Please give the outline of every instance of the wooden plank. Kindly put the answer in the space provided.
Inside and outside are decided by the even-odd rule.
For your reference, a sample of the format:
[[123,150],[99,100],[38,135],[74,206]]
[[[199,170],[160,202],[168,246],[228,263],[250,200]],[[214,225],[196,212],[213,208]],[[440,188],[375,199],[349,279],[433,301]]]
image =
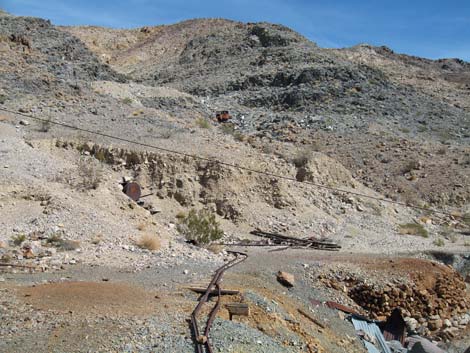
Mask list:
[[249,316],[250,312],[248,303],[227,303],[225,306],[229,312],[230,320],[232,320],[232,316],[234,315],[245,316]]

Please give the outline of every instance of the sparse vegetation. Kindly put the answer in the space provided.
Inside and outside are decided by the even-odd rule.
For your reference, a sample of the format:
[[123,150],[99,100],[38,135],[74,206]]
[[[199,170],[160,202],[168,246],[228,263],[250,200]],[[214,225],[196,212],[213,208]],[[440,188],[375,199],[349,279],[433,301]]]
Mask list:
[[421,167],[420,166],[419,162],[415,160],[411,160],[406,163],[402,170],[403,175],[404,174],[412,172],[413,170],[417,170]]
[[46,241],[49,245],[65,251],[72,251],[80,248],[80,242],[78,241],[63,238],[63,234],[61,232],[57,232],[52,234],[48,237]]
[[137,242],[137,245],[141,248],[153,251],[158,250],[161,248],[161,244],[160,240],[157,236],[149,234],[145,234],[141,236]]
[[181,220],[178,226],[179,232],[185,236],[187,240],[197,245],[205,245],[222,238],[224,232],[220,228],[219,223],[217,222],[214,214],[206,210],[202,210],[196,211],[195,209],[191,209],[187,215]]
[[103,163],[106,162],[106,154],[104,149],[99,149],[94,155],[95,158],[99,161]]
[[177,213],[175,217],[180,220],[184,219],[186,216],[185,212],[181,211]]
[[129,97],[125,97],[127,98],[124,98],[120,101],[125,104],[130,105],[133,103],[133,99]]
[[0,104],[4,104],[6,101],[7,100],[7,96],[3,94],[0,94]]
[[426,238],[428,238],[429,235],[427,230],[425,229],[423,225],[416,223],[406,223],[408,224],[403,224],[399,226],[399,233],[402,234],[415,235],[420,236]]
[[465,213],[462,217],[462,222],[468,226],[470,226],[470,213]]
[[26,235],[24,234],[19,234],[17,235],[12,237],[12,241],[14,245],[19,246],[26,240]]
[[103,171],[102,166],[98,164],[93,158],[89,157],[84,157],[79,159],[77,170],[78,178],[78,182],[77,187],[82,190],[97,189],[101,183],[103,179]]
[[440,247],[444,246],[445,244],[444,240],[441,238],[437,238],[439,239],[435,239],[433,242],[434,245]]
[[211,125],[209,121],[203,118],[199,118],[195,120],[195,124],[199,127],[204,129],[208,129],[211,128]]
[[221,245],[217,244],[211,244],[206,247],[207,250],[215,254],[220,254],[224,249],[225,248]]
[[292,163],[298,168],[304,167],[307,165],[311,158],[311,152],[305,149],[302,149],[297,152],[297,153],[292,159]]
[[41,120],[40,125],[40,132],[48,132],[50,130],[51,126],[51,119],[49,118],[45,120]]

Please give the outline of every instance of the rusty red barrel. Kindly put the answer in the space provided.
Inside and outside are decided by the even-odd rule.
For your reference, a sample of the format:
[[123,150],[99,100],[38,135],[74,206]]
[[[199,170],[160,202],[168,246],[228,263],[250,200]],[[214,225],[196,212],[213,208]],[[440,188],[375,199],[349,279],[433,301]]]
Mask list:
[[135,201],[137,201],[140,199],[141,195],[141,188],[139,184],[135,182],[130,182],[126,184],[125,183],[123,191],[126,195],[130,198]]

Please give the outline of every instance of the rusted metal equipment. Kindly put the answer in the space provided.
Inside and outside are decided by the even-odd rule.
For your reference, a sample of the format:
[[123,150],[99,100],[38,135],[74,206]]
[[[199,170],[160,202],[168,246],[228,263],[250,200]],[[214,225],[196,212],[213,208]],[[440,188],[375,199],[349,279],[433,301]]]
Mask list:
[[124,184],[123,192],[130,198],[134,201],[138,201],[140,199],[141,195],[141,188],[139,184],[135,182],[129,182]]
[[257,236],[265,238],[268,240],[268,243],[259,243],[255,246],[286,245],[287,247],[310,248],[321,250],[338,251],[341,247],[341,246],[333,242],[325,240],[320,240],[313,238],[296,238],[274,233],[265,232],[260,230],[254,230],[249,233]]
[[219,111],[221,112],[216,112],[216,118],[218,122],[225,122],[231,119],[231,116],[228,111]]
[[[225,271],[230,268],[244,261],[249,256],[246,254],[241,252],[229,251],[228,253],[235,255],[234,259],[226,263],[217,270],[214,275],[205,292],[200,299],[196,307],[191,315],[191,326],[194,339],[196,346],[196,353],[202,353],[206,352],[211,353],[213,352],[209,338],[209,332],[216,315],[220,307],[221,296],[220,281]],[[208,317],[203,335],[201,335],[198,325],[197,317],[201,310],[203,305],[208,301],[210,295],[214,289],[217,291],[218,297],[216,304],[211,311]]]

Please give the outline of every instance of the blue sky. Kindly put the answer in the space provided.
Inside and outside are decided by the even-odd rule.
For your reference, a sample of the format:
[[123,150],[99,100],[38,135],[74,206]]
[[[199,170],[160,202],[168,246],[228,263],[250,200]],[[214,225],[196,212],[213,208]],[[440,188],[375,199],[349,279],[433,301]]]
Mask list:
[[362,43],[377,45],[386,45],[398,52],[432,58],[455,57],[470,61],[470,0],[457,1],[411,0],[380,1],[368,0],[361,1],[347,0],[235,0],[231,1],[215,0],[202,1],[190,0],[65,0],[0,0],[0,7],[13,14],[36,16],[50,19],[54,24],[67,25],[89,24],[123,28],[172,23],[191,18],[212,17],[221,17],[247,22],[265,21],[283,24],[292,28],[324,47],[344,47]]

